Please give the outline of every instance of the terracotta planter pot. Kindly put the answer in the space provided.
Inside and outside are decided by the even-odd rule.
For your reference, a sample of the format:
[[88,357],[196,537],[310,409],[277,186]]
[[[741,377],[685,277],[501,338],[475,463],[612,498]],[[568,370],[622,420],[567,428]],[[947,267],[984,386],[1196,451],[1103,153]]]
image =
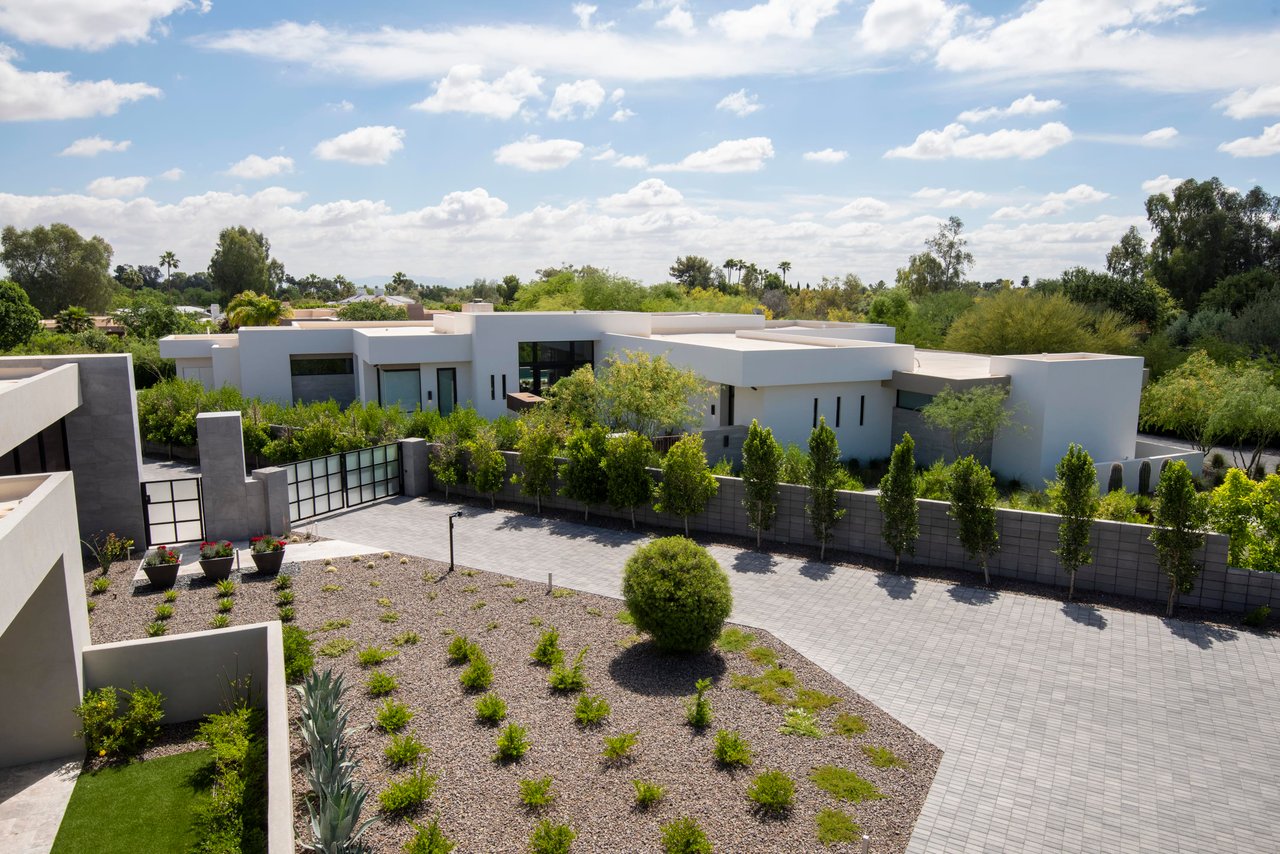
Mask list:
[[234,564],[235,555],[217,558],[201,558],[199,563],[206,578],[211,581],[218,581],[228,579]]
[[284,558],[285,550],[282,549],[278,551],[255,553],[251,553],[251,556],[259,573],[271,575],[275,575],[279,572]]
[[169,588],[175,585],[180,566],[179,564],[160,564],[148,566],[144,562],[141,566],[151,585],[158,588]]

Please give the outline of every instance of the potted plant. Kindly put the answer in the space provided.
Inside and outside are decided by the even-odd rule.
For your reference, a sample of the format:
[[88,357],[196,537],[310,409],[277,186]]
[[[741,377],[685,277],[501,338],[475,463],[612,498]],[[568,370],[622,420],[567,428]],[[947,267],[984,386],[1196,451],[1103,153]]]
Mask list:
[[251,538],[251,556],[257,568],[258,572],[266,574],[275,574],[279,572],[284,558],[285,541],[270,534]]
[[179,569],[181,554],[165,546],[158,546],[155,550],[147,554],[142,561],[142,568],[152,586],[159,587],[171,587],[175,584]]
[[202,542],[200,548],[200,556],[199,563],[206,578],[211,581],[217,581],[227,579],[231,572],[235,557],[235,551],[231,542],[224,540],[216,542]]

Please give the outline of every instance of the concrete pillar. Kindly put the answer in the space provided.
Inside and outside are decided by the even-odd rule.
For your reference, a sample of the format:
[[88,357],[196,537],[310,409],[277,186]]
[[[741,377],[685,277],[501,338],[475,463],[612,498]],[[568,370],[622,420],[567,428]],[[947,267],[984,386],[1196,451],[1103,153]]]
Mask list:
[[419,438],[400,439],[399,447],[402,469],[402,490],[404,495],[418,497],[427,495],[429,488],[428,462],[430,445],[425,439]]
[[197,419],[198,444],[200,449],[205,535],[207,539],[240,539],[262,532],[254,529],[261,522],[251,514],[251,505],[244,468],[244,453],[240,412],[212,412],[198,414]]
[[287,536],[291,529],[287,474],[284,468],[272,466],[254,470],[251,475],[252,480],[260,486],[262,497],[262,531],[278,536]]

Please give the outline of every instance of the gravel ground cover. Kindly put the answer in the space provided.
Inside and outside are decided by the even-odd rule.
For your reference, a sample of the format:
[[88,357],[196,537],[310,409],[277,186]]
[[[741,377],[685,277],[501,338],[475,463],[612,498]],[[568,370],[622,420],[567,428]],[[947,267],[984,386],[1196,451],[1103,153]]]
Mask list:
[[[574,852],[661,852],[661,826],[688,815],[698,820],[717,852],[857,851],[856,843],[819,844],[815,817],[823,810],[839,810],[856,821],[876,852],[903,852],[940,760],[941,751],[767,633],[742,628],[752,637],[692,658],[663,655],[635,633],[620,601],[464,568],[446,574],[447,565],[418,558],[379,553],[287,567],[298,625],[312,633],[318,669],[330,666],[347,677],[353,746],[370,793],[366,816],[378,809],[377,794],[407,771],[390,767],[382,754],[392,737],[373,726],[384,697],[370,697],[364,686],[375,669],[396,679],[390,699],[407,705],[414,715],[403,732],[415,735],[430,751],[421,764],[438,779],[427,806],[402,818],[383,817],[366,835],[376,851],[401,851],[414,827],[436,816],[459,852],[526,852],[533,827],[543,818],[571,825],[577,834]],[[506,700],[507,720],[527,728],[531,748],[520,761],[500,765],[492,759],[498,728],[476,721],[475,699],[458,681],[465,666],[451,663],[446,649],[456,635],[464,635],[481,648],[494,669],[491,690]],[[95,643],[144,636],[163,594],[128,583],[134,569],[121,564],[111,568],[109,591],[96,595],[91,624]],[[574,721],[578,694],[559,695],[548,687],[548,671],[529,657],[542,632],[553,625],[568,662],[585,646],[586,692],[609,702],[609,717],[589,728]],[[199,580],[178,594],[167,633],[208,629],[220,597],[212,586]],[[771,819],[752,809],[746,794],[757,773],[780,769],[795,781],[795,803],[783,817]],[[240,578],[229,617],[233,625],[276,618],[276,586],[249,573]],[[853,770],[884,796],[855,803],[836,799],[809,780],[811,770],[825,764]],[[750,691],[731,686],[735,677],[759,677],[773,660],[794,675],[795,684],[778,690],[782,705],[771,705]],[[735,730],[752,746],[752,766],[734,770],[719,766],[713,755],[716,731]],[[788,702],[800,697],[816,700],[820,738],[781,733]],[[711,726],[697,731],[684,721],[696,679],[710,677]],[[520,804],[520,780],[552,777],[555,800],[538,811]],[[603,737],[637,733],[632,759],[613,763],[602,758]],[[646,780],[665,788],[664,798],[648,811],[636,808],[633,780]],[[301,765],[295,761],[295,819],[300,839],[308,834]],[[396,654],[376,667],[361,667],[359,651],[377,646]],[[842,736],[833,730],[838,716],[856,716],[866,730]],[[303,749],[296,731],[292,741],[296,761]]]

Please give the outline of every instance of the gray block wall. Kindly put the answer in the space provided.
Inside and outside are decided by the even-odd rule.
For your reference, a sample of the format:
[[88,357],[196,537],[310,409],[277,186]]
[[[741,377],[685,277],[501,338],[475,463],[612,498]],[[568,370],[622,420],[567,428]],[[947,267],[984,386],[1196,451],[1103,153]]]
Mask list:
[[[1107,593],[1163,603],[1168,595],[1168,581],[1160,569],[1150,539],[1151,526],[1098,520],[1093,526],[1094,562],[1078,570],[1076,590]],[[1065,587],[1068,581],[1054,554],[1060,517],[1053,514],[1001,509],[997,510],[1001,548],[988,564],[992,576]],[[1241,613],[1264,604],[1280,610],[1280,574],[1228,568],[1227,563],[1228,537],[1209,533],[1200,557],[1204,567],[1193,591],[1177,598],[1180,605]],[[904,565],[971,570],[980,581],[980,565],[965,556],[946,502],[920,500],[920,535],[914,557],[904,556]],[[881,515],[873,493],[840,492],[838,501],[845,512],[827,549],[893,560],[881,537]],[[717,476],[721,488],[705,512],[689,518],[690,531],[755,539],[755,532],[747,525],[741,479]],[[778,513],[772,530],[763,533],[765,543],[817,546],[805,513],[808,487],[783,484],[779,488]],[[650,506],[636,510],[637,524],[682,531],[681,518],[656,512]],[[498,500],[533,505],[533,501],[508,481],[497,495]],[[582,504],[556,496],[543,496],[543,507],[581,511]],[[604,506],[592,506],[591,514],[626,520],[629,513]],[[509,475],[519,471],[518,454],[505,451]],[[450,493],[483,498],[469,486],[452,487]],[[651,470],[656,482],[661,479],[661,471]]]
[[273,467],[256,470],[246,479],[244,472],[244,452],[240,412],[211,412],[199,414],[196,419],[201,471],[204,530],[205,538],[212,540],[239,540],[266,533],[282,536],[289,533],[288,487],[285,469]]

